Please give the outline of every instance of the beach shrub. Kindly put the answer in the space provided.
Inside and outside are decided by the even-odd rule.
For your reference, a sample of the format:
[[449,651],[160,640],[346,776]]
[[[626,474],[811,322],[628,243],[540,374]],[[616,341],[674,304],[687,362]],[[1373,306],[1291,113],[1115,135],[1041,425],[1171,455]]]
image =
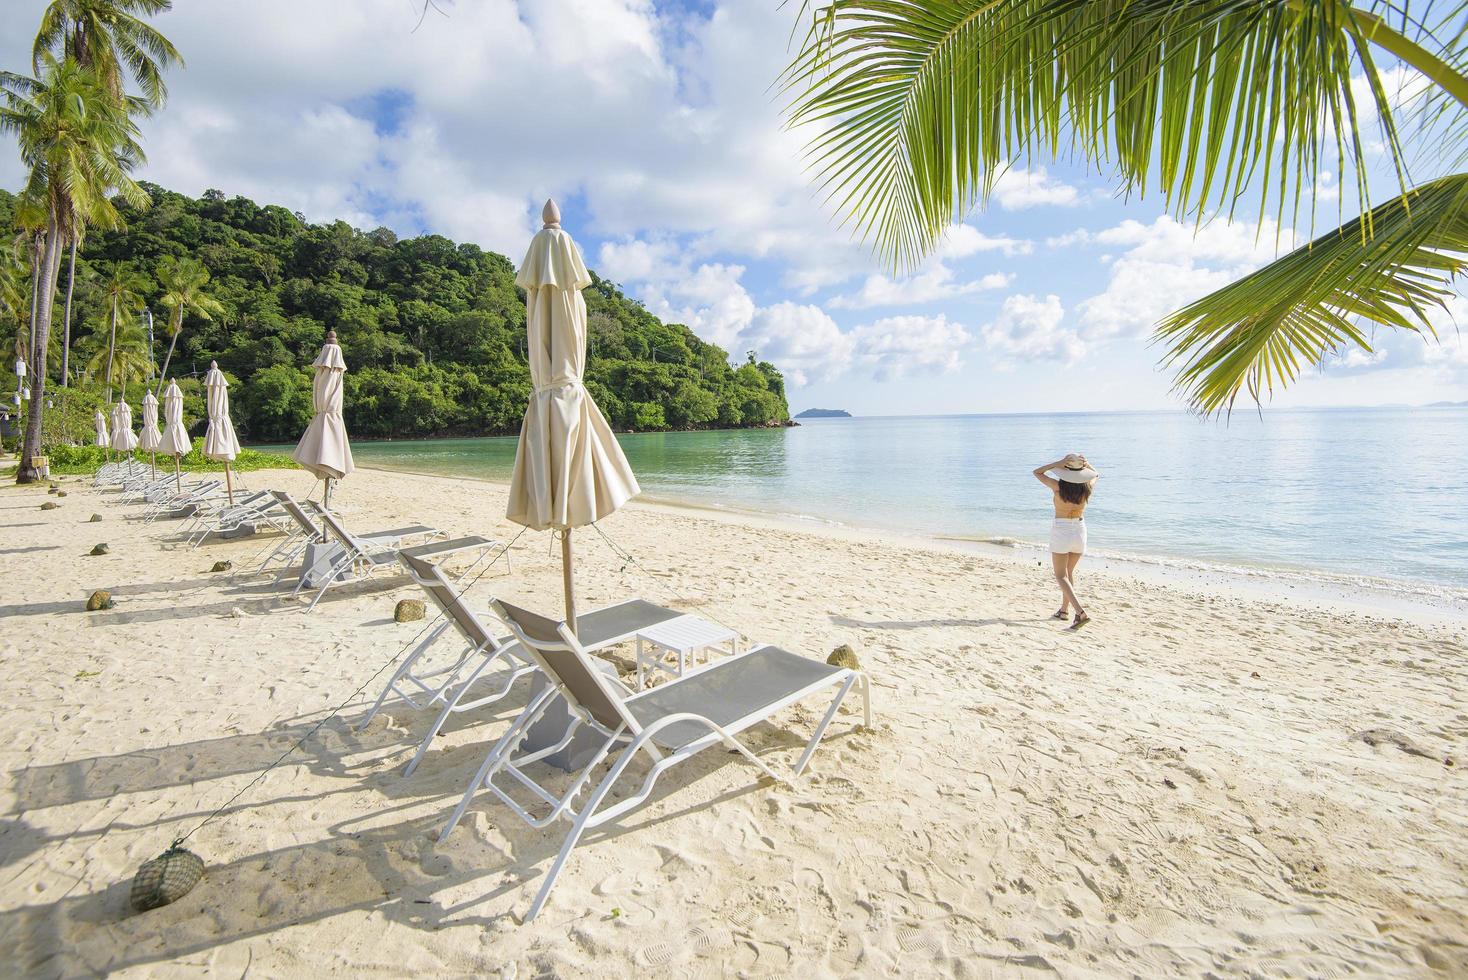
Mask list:
[[[96,472],[107,459],[107,450],[101,447],[87,445],[79,446],[60,444],[46,447],[53,475],[88,475]],[[231,467],[236,473],[263,469],[294,468],[297,464],[288,455],[243,448]],[[185,471],[204,471],[223,472],[222,463],[204,459],[202,452],[202,437],[194,440],[192,451],[180,458],[180,468]],[[172,468],[172,457],[159,456],[158,463],[160,470]],[[146,454],[138,453],[136,459],[147,460]]]

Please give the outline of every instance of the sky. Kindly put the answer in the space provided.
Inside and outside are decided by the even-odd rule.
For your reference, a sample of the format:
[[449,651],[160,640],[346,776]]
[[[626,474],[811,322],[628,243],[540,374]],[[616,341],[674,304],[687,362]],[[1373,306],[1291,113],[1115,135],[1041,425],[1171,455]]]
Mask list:
[[[1215,219],[1200,228],[1169,218],[1158,198],[1121,198],[1112,179],[1071,163],[1015,164],[1001,176],[988,207],[965,217],[921,269],[892,277],[814,193],[801,149],[809,134],[785,128],[775,80],[786,62],[798,3],[754,0],[441,0],[420,19],[422,0],[185,0],[155,22],[183,53],[187,67],[170,73],[168,107],[142,124],[147,160],[137,176],[192,196],[211,188],[367,229],[385,225],[403,236],[434,232],[521,259],[546,197],[555,197],[590,266],[665,319],[683,323],[739,360],[751,349],[786,372],[791,409],[843,408],[860,415],[1180,409],[1149,335],[1157,318],[1269,261],[1295,234],[1269,221]],[[1271,399],[1274,407],[1468,401],[1467,302],[1460,296],[1439,319],[1440,342],[1385,331],[1372,354],[1349,351]],[[45,0],[11,0],[0,24],[0,66],[28,73],[30,41]],[[13,147],[0,147],[0,186],[19,188],[22,169]],[[1410,100],[1415,80],[1395,69],[1391,90]],[[1329,174],[1319,188],[1328,208],[1339,192]]]

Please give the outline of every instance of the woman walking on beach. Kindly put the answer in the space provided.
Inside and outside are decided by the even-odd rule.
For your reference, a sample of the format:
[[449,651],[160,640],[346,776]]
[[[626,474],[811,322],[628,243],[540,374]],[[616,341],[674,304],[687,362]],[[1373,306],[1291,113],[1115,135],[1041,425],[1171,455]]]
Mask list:
[[1074,592],[1074,572],[1086,548],[1086,532],[1083,515],[1097,472],[1090,467],[1083,455],[1072,453],[1062,459],[1039,467],[1032,471],[1034,476],[1052,491],[1055,515],[1050,536],[1050,548],[1054,574],[1062,593],[1062,606],[1051,618],[1062,620],[1067,618],[1073,606],[1075,614],[1071,629],[1078,629],[1090,621]]

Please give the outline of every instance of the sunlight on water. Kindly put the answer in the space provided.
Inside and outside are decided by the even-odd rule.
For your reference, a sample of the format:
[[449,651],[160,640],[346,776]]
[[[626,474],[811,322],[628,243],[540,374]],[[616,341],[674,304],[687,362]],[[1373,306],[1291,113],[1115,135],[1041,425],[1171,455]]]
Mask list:
[[[1468,408],[1289,411],[1236,415],[1229,425],[1176,413],[868,418],[815,421],[790,429],[624,435],[619,437],[647,495],[960,538],[1046,540],[1050,500],[1029,469],[1074,450],[1085,452],[1103,474],[1087,517],[1092,548],[1101,552],[1331,572],[1468,587],[1468,477],[1460,467],[1468,455]],[[506,479],[514,462],[514,438],[355,443],[354,451],[363,465]]]

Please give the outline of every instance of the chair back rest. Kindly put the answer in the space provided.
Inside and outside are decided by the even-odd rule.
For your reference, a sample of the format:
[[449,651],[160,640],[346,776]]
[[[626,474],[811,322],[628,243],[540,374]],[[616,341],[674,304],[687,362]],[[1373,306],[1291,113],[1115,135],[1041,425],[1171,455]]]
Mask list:
[[312,521],[298,502],[288,492],[271,490],[270,492],[277,502],[281,504],[289,514],[305,532],[318,539],[324,541],[326,536]]
[[606,729],[613,731],[625,729],[635,734],[641,728],[625,708],[622,695],[594,666],[574,635],[561,623],[498,600],[492,600],[492,607],[577,713],[589,716]]
[[324,527],[330,531],[332,535],[338,538],[342,544],[359,551],[367,550],[363,545],[341,522],[335,514],[323,507],[317,506],[316,510],[323,523]]
[[463,600],[463,596],[457,593],[440,568],[423,558],[415,557],[399,551],[397,556],[407,568],[414,579],[426,592],[443,614],[447,616],[464,638],[479,648],[493,651],[499,649],[499,643]]

